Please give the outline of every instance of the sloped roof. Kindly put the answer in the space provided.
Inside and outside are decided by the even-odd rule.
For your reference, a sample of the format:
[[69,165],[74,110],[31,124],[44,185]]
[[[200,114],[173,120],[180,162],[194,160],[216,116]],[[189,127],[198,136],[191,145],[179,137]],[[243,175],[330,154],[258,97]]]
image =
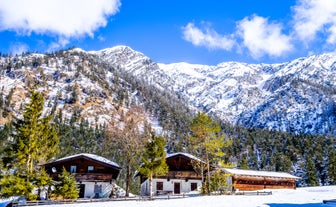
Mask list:
[[[166,156],[166,160],[169,158],[176,156],[177,156],[181,155],[186,157],[197,161],[201,161],[200,159],[188,153],[178,152],[176,153],[168,154],[167,152]],[[137,170],[135,173],[134,177],[136,177],[140,175],[140,172]],[[143,164],[142,162],[141,166]]]
[[299,177],[295,176],[288,173],[282,172],[262,171],[248,170],[236,169],[224,168],[222,169],[228,173],[235,175],[242,175],[251,176],[268,177],[286,178],[295,179],[302,179]]
[[173,156],[181,155],[197,161],[202,161],[200,159],[188,153],[178,152],[177,153],[167,154],[166,158],[175,157]]
[[59,162],[68,160],[80,157],[84,157],[100,162],[111,166],[114,167],[120,168],[120,166],[116,163],[108,159],[94,154],[84,153],[79,153],[81,154],[77,154],[61,158],[50,162],[51,163]]

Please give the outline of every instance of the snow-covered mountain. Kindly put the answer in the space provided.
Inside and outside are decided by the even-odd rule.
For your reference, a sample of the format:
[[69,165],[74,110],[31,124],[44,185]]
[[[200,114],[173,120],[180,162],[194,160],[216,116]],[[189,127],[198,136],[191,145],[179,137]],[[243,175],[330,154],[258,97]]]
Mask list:
[[194,65],[185,63],[166,64],[159,64],[160,68],[168,74],[174,82],[174,90],[182,95],[191,104],[200,108],[231,123],[249,127],[265,128],[284,131],[297,132],[322,133],[334,133],[335,115],[335,90],[336,78],[335,66],[336,56],[325,54],[311,57],[297,59],[287,63],[279,64],[249,64],[234,62],[228,62],[213,66]]
[[[28,81],[34,81],[41,87],[48,88],[47,96],[47,103],[55,101],[58,108],[76,110],[75,106],[81,108],[80,112],[90,118],[91,122],[109,120],[108,114],[118,109],[110,102],[116,101],[120,95],[120,91],[112,91],[115,81],[115,72],[131,75],[163,91],[171,91],[188,103],[191,108],[205,111],[210,114],[217,117],[226,122],[249,127],[254,127],[293,132],[320,133],[336,133],[335,121],[336,117],[336,56],[329,54],[325,54],[296,59],[290,62],[279,64],[250,64],[235,62],[226,62],[213,66],[191,64],[185,63],[159,64],[152,61],[149,57],[126,46],[118,46],[98,51],[92,51],[88,52],[78,49],[60,52],[62,57],[56,55],[32,54],[21,57],[1,58],[0,66],[7,69],[1,72],[0,85],[4,94],[9,94],[11,89],[15,87],[14,99],[18,101],[26,100],[24,95]],[[128,97],[138,102],[137,91],[125,82],[123,85]],[[13,111],[20,108],[20,104],[13,105]],[[77,100],[69,100],[75,92]],[[75,105],[66,104],[74,101]]]
[[336,67],[336,56],[329,54],[325,54],[296,59],[290,62],[279,64],[250,64],[235,62],[224,62],[214,66],[190,64],[186,63],[156,64],[143,54],[126,47],[116,47],[97,52],[104,60],[129,72],[145,78],[152,83],[165,89],[174,91],[177,95],[187,101],[190,106],[206,112],[232,124],[238,124],[242,126],[264,128],[292,132],[319,133],[335,133],[335,123],[336,107],[335,103]]
[[[114,76],[110,71],[99,71],[99,63],[92,61],[92,57],[86,56],[81,56],[82,50],[74,50],[60,54],[32,54],[21,56],[1,58],[0,66],[2,68],[0,77],[1,99],[1,105],[0,112],[7,110],[9,114],[20,115],[24,105],[29,99],[29,86],[35,86],[35,90],[40,91],[44,94],[45,100],[45,114],[50,114],[51,110],[61,111],[63,117],[70,120],[72,115],[77,114],[81,117],[85,117],[89,123],[99,122],[101,123],[108,122],[110,115],[116,111],[113,101],[115,94],[108,91],[108,88],[92,79],[105,78],[101,82],[102,84]],[[7,123],[12,116],[5,116],[2,112],[0,115],[0,124]]]
[[254,127],[293,132],[320,133],[335,133],[334,127],[335,123],[336,107],[335,102],[336,98],[335,94],[336,78],[336,56],[328,54],[323,54],[294,60],[290,62],[281,64],[249,64],[234,62],[227,62],[214,66],[193,65],[185,63],[166,64],[159,64],[160,68],[174,80],[174,90],[179,93],[192,105],[202,109],[231,123],[249,127]]
[[96,55],[104,61],[110,64],[117,69],[131,74],[140,78],[144,80],[150,84],[153,84],[160,87],[166,87],[172,85],[173,83],[168,75],[163,72],[157,63],[153,62],[150,58],[139,52],[133,50],[129,47],[125,46],[117,46],[112,48],[108,48],[100,51],[91,51],[90,53]]

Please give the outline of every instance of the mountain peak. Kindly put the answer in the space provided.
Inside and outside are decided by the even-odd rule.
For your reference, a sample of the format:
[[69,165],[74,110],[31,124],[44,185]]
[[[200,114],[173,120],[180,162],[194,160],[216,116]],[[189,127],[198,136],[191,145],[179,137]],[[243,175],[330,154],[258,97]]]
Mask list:
[[168,75],[173,82],[175,92],[189,102],[189,104],[232,124],[237,124],[249,127],[253,127],[292,132],[319,133],[331,133],[335,134],[336,130],[333,126],[336,119],[336,113],[332,110],[336,105],[336,92],[334,89],[336,86],[335,76],[336,78],[336,56],[331,54],[322,54],[296,59],[289,62],[277,64],[251,64],[236,62],[224,62],[215,66],[199,65],[194,65],[185,63],[173,64],[159,64],[160,68]]
[[131,47],[123,45],[118,45],[116,46],[112,46],[114,47],[107,48],[97,51],[91,51],[91,53],[93,53],[101,55],[106,55],[116,53],[141,53],[139,52],[138,52],[132,49]]
[[[322,54],[299,58],[292,61],[278,64],[252,64],[237,62],[224,62],[214,66],[187,63],[157,64],[142,53],[138,52],[127,46],[122,45],[97,51],[87,52],[91,57],[83,62],[82,57],[75,53],[57,58],[45,55],[19,57],[23,60],[16,59],[11,62],[4,58],[0,58],[0,65],[3,69],[0,86],[7,96],[12,87],[22,90],[15,93],[16,98],[23,97],[24,89],[27,84],[32,81],[42,84],[41,86],[53,91],[48,96],[51,103],[55,98],[57,93],[62,92],[60,104],[64,105],[73,90],[77,87],[75,92],[83,95],[79,100],[78,104],[89,105],[103,113],[107,112],[100,104],[105,104],[119,95],[107,96],[111,91],[110,87],[115,81],[115,75],[111,73],[112,68],[120,73],[129,74],[150,85],[177,95],[192,108],[196,108],[227,122],[239,125],[285,131],[313,133],[329,133],[336,134],[335,126],[336,114],[336,56],[332,54]],[[98,95],[99,104],[88,104],[87,100],[93,100],[92,94]],[[69,51],[86,53],[83,49],[76,48]],[[40,66],[38,70],[28,71],[25,67],[36,67]],[[102,114],[99,119],[107,121],[106,114]],[[18,110],[19,106],[15,106],[12,110]],[[97,79],[104,84],[96,83]],[[105,106],[109,110],[113,110],[113,106],[109,108]],[[36,57],[42,60],[35,61]],[[91,114],[87,110],[85,114]],[[104,65],[105,69],[100,65]]]

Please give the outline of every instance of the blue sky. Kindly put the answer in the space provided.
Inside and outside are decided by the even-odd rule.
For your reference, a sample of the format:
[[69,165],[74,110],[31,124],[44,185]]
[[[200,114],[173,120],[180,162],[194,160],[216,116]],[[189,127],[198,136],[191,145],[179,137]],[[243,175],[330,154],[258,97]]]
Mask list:
[[237,61],[251,63],[276,63],[288,61],[299,57],[329,52],[335,52],[336,40],[336,0],[281,0],[277,1],[263,0],[236,0],[232,1],[208,0],[75,0],[0,0],[0,52],[16,54],[28,51],[48,52],[75,46],[87,50],[98,50],[119,45],[126,45],[143,53],[157,62],[163,63],[184,62],[213,65],[227,61]]

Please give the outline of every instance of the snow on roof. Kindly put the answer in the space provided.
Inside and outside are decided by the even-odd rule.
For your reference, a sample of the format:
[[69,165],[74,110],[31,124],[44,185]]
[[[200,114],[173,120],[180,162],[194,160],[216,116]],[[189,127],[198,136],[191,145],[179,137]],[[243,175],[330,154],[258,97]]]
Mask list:
[[190,158],[194,160],[201,161],[200,159],[188,153],[178,152],[177,153],[167,154],[166,158],[168,158],[178,155],[182,155]]
[[285,178],[298,179],[302,179],[299,177],[295,176],[288,173],[282,172],[262,171],[249,170],[235,169],[234,169],[224,168],[222,169],[231,174],[238,175],[245,175],[254,176],[271,177]]
[[120,168],[120,166],[116,163],[110,160],[108,160],[108,159],[94,154],[84,153],[79,153],[81,154],[77,154],[61,158],[57,160],[51,162],[56,162],[63,161],[69,159],[70,159],[82,156],[98,161],[106,164]]
[[[167,152],[166,159],[174,156],[181,155],[188,157],[191,159],[198,161],[202,161],[200,159],[188,153],[179,152],[175,153],[169,154]],[[137,171],[135,173],[134,177],[138,176],[140,173],[137,169]],[[143,164],[142,162],[141,166]]]

